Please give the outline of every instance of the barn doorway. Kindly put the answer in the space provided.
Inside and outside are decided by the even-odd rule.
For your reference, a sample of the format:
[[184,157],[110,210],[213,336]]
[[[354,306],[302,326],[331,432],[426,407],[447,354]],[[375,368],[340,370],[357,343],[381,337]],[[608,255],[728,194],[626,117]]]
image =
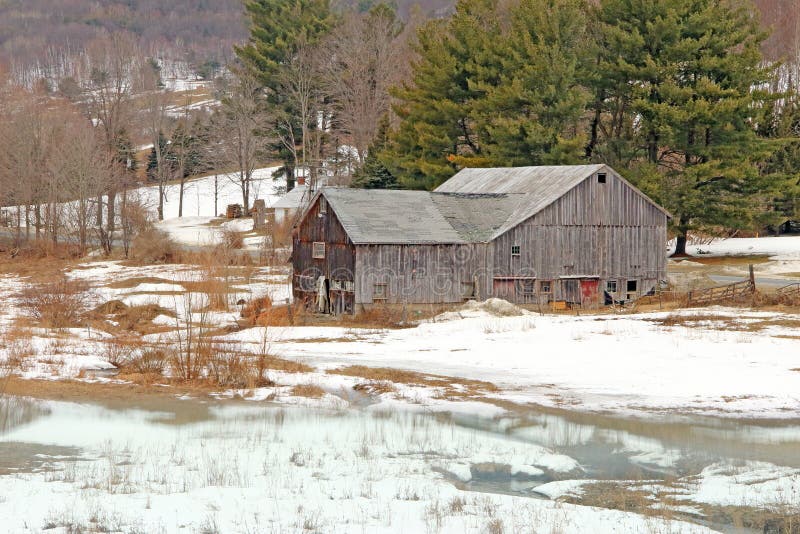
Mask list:
[[599,301],[599,279],[582,279],[580,282],[581,291],[582,307],[587,308],[597,308]]

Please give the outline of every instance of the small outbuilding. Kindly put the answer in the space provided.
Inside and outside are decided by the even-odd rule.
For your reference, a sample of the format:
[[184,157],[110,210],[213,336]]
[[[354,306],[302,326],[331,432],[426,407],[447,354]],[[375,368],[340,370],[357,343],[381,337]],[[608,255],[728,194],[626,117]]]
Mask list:
[[600,165],[464,169],[434,191],[370,190],[325,187],[316,193],[294,229],[292,258],[294,298],[327,312],[350,313],[371,304],[442,304],[497,297],[517,303],[541,305],[551,302],[590,308],[608,301],[632,300],[653,290],[666,276],[666,240],[668,213],[608,166]]

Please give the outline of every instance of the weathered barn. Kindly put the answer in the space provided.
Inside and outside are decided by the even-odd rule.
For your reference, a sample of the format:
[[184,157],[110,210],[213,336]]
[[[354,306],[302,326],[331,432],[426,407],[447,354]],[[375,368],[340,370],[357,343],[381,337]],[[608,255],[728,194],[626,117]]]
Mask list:
[[355,311],[359,306],[378,303],[399,304],[451,303],[497,296],[516,303],[536,304],[554,301],[591,308],[607,300],[629,300],[651,291],[665,277],[667,212],[605,165],[514,168],[464,169],[433,192],[324,188],[317,193],[295,229],[292,259],[294,270],[294,297],[338,313]]

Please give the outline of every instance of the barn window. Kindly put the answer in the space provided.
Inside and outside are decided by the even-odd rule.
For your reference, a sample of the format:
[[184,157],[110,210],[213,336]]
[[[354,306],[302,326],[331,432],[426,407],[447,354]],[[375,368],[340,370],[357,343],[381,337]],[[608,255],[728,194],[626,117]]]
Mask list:
[[324,197],[320,197],[319,204],[319,215],[321,216],[325,214],[327,214],[327,199]]
[[609,293],[616,293],[618,289],[617,284],[617,280],[608,280],[606,286],[606,291]]
[[520,256],[521,250],[521,249],[520,245],[513,245],[511,248],[511,255],[514,256]]
[[313,242],[312,251],[312,257],[315,259],[324,259],[326,250],[325,242]]
[[627,280],[627,292],[632,293],[633,293],[637,292],[638,288],[638,281],[635,279],[631,280]]
[[542,294],[551,294],[552,292],[552,282],[549,280],[543,280],[539,282],[539,292]]
[[386,300],[388,296],[388,288],[386,283],[375,283],[373,291],[373,300]]
[[606,173],[598,173],[597,175],[597,179],[598,183],[605,184],[606,182]]
[[531,296],[535,294],[535,279],[523,279],[519,281],[518,290],[522,296]]

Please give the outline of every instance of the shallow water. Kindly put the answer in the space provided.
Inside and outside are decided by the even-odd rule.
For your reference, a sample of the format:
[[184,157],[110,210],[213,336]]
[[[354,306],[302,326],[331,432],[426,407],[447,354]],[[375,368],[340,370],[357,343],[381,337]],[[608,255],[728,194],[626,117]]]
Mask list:
[[[473,467],[473,486],[516,494],[528,494],[539,483],[562,478],[621,479],[658,479],[695,474],[711,463],[726,459],[763,461],[800,469],[800,422],[731,420],[706,417],[664,416],[655,419],[625,418],[551,410],[493,419],[444,414],[392,413],[358,410],[339,411],[265,404],[203,402],[191,400],[158,401],[160,405],[80,404],[11,397],[0,400],[0,442],[3,448],[1,469],[25,468],[27,453],[42,447],[62,447],[70,453],[116,442],[135,441],[145,435],[168,441],[188,431],[208,437],[222,438],[235,427],[239,439],[273,430],[277,436],[288,417],[297,424],[319,425],[321,421],[333,422],[347,433],[360,428],[364,441],[372,438],[368,430],[377,421],[382,433],[386,427],[427,427],[427,432],[447,433],[456,428],[468,431],[471,441],[489,438],[538,445],[575,459],[581,465],[581,473],[550,472],[539,477],[509,475],[502,457],[495,458],[498,468]],[[435,460],[441,457],[435,445],[428,453]],[[394,447],[404,447],[402,433]],[[15,456],[10,453],[16,449],[23,451]],[[418,439],[417,435],[409,435],[408,440]]]

